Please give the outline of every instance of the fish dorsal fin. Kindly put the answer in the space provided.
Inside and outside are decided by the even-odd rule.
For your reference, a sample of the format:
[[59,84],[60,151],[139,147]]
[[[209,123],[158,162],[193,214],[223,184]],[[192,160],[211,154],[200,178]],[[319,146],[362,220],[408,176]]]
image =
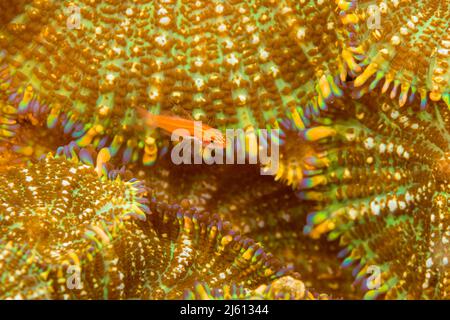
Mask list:
[[181,105],[176,104],[170,109],[172,110],[165,110],[160,113],[161,115],[174,117],[181,118],[188,120],[195,121],[195,120],[192,115],[193,114],[180,106]]
[[[178,104],[174,104],[171,111],[163,111],[165,112],[160,114],[175,117],[179,117],[188,120],[195,121],[199,121],[201,120],[196,120],[192,114],[192,112],[185,109],[181,106]],[[213,119],[212,117],[205,114],[205,118],[202,119],[203,124],[210,126],[208,127],[213,127]]]

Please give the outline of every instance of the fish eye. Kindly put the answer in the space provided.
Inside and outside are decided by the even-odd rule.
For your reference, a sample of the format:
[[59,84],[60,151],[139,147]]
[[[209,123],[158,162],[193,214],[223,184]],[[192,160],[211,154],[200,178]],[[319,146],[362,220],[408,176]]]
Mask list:
[[212,142],[210,143],[215,142],[215,137],[214,136],[210,136],[209,139],[209,141]]

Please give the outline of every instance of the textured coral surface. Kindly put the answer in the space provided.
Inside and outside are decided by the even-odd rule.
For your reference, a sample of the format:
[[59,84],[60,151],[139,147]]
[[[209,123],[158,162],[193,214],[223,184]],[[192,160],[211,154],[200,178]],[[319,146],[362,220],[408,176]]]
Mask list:
[[[0,2],[0,299],[424,299],[450,299],[449,241],[450,237],[450,2],[446,0],[295,0],[162,0],[104,1],[14,0]],[[174,164],[172,151],[180,145],[171,141],[171,130],[182,123],[191,126],[197,120],[225,134],[227,129],[242,129],[243,138],[223,146],[234,155],[245,149],[244,164]],[[249,161],[268,145],[279,150],[279,157],[271,162]],[[165,127],[148,121],[150,114],[166,117]],[[265,129],[275,134],[256,140]],[[278,164],[275,171],[267,174],[274,161]]]

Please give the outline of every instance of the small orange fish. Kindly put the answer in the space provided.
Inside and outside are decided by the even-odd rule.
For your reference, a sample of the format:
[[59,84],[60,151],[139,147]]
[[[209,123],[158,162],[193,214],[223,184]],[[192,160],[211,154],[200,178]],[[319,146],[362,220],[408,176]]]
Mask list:
[[200,140],[205,144],[214,143],[216,147],[226,148],[226,142],[223,135],[220,131],[209,126],[204,124],[202,124],[196,128],[195,121],[176,117],[160,115],[155,115],[142,108],[137,108],[139,114],[148,126],[155,127],[162,129],[167,132],[171,134],[178,129],[184,129],[188,131],[190,137],[196,138]]

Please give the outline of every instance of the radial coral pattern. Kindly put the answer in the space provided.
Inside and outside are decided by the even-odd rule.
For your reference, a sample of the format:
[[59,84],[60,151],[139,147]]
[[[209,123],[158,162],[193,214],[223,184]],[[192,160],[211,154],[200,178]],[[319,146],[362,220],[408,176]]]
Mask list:
[[298,300],[302,299],[309,300],[320,299],[324,300],[328,299],[328,295],[315,295],[306,291],[303,282],[288,276],[274,280],[269,285],[262,285],[254,290],[250,291],[245,289],[241,286],[234,285],[226,285],[221,288],[215,288],[211,289],[208,285],[201,283],[196,283],[194,290],[189,290],[185,292],[185,299],[212,299],[221,300],[225,299],[254,300],[268,299],[273,300]]
[[383,282],[381,286],[368,292],[367,298],[384,292],[388,298],[448,298],[448,243],[449,221],[448,195],[449,191],[448,166],[450,145],[450,114],[445,106],[434,103],[425,111],[420,111],[418,104],[408,108],[399,108],[398,104],[383,97],[377,99],[373,94],[360,101],[347,101],[341,109],[330,117],[334,119],[333,128],[339,133],[330,142],[328,157],[331,162],[331,166],[318,175],[323,182],[314,189],[301,191],[300,196],[307,199],[318,199],[323,205],[309,215],[305,232],[313,237],[329,231],[329,239],[339,238],[346,249],[341,254],[346,257],[343,266],[356,265],[354,272],[359,280],[369,277],[368,268],[373,264],[382,270]]
[[[100,180],[96,172],[89,166],[74,160],[68,161],[61,158],[50,157],[28,168],[13,168],[2,175],[1,192],[1,217],[2,241],[7,249],[9,242],[24,247],[26,262],[19,265],[28,271],[14,281],[21,283],[23,277],[35,277],[35,281],[44,283],[48,281],[51,285],[46,293],[52,297],[67,298],[71,296],[96,298],[103,297],[121,297],[120,288],[123,284],[123,272],[117,264],[116,257],[112,243],[122,228],[126,219],[136,215],[144,216],[142,200],[139,196],[142,192],[136,182],[124,182],[119,179],[109,182]],[[71,292],[67,274],[76,268],[83,270],[80,280],[86,285]],[[3,297],[11,296],[11,292],[4,292]],[[32,298],[32,293],[21,298]],[[28,291],[22,290],[21,295]]]
[[418,98],[423,108],[429,100],[436,101],[443,99],[450,108],[450,38],[449,34],[450,4],[447,0],[436,0],[418,1],[414,0],[390,1],[341,1],[335,0],[341,12],[342,23],[347,29],[347,39],[344,46],[343,55],[346,59],[349,71],[357,76],[354,84],[359,94],[372,90],[380,83],[381,90],[392,97],[398,99],[401,106],[408,102]]
[[[344,298],[449,299],[450,285],[448,260],[450,203],[449,0],[332,1],[294,0],[167,0],[99,1],[15,0],[0,3],[0,299],[309,299]],[[247,164],[175,165],[169,138],[161,134],[189,128],[189,142],[200,140],[193,129],[195,119],[225,134],[225,129],[237,129],[246,136],[223,144],[223,149],[241,154]],[[260,158],[269,145],[272,157]],[[164,119],[164,125],[150,119]]]
[[2,236],[1,240],[2,256],[11,263],[2,266],[2,296],[16,298],[181,298],[185,289],[193,288],[198,280],[210,286],[223,286],[233,283],[249,291],[287,274],[297,276],[284,267],[271,255],[266,253],[260,245],[230,230],[230,225],[215,216],[201,213],[184,205],[170,205],[153,199],[146,205],[145,195],[149,192],[136,180],[125,181],[121,178],[126,172],[110,170],[107,174],[91,166],[93,155],[83,148],[78,157],[74,150],[70,161],[64,155],[56,158],[50,156],[27,168],[8,170],[3,176],[1,188],[1,220]]
[[[316,241],[303,234],[303,229],[308,211],[311,207],[311,203],[300,202],[294,190],[290,187],[273,181],[273,177],[260,175],[260,169],[256,166],[194,166],[176,166],[165,160],[161,159],[155,167],[155,174],[148,175],[146,182],[159,198],[174,201],[180,203],[189,203],[203,212],[207,211],[217,213],[222,219],[230,222],[230,227],[241,234],[251,238],[260,243],[284,263],[299,272],[308,291],[313,293],[322,292],[327,293],[332,296],[350,298],[357,297],[356,292],[351,285],[351,272],[341,269],[339,261],[336,257],[339,251],[338,243],[330,243],[325,239]],[[144,172],[140,171],[139,177],[145,177]],[[217,288],[211,288],[212,292]]]

